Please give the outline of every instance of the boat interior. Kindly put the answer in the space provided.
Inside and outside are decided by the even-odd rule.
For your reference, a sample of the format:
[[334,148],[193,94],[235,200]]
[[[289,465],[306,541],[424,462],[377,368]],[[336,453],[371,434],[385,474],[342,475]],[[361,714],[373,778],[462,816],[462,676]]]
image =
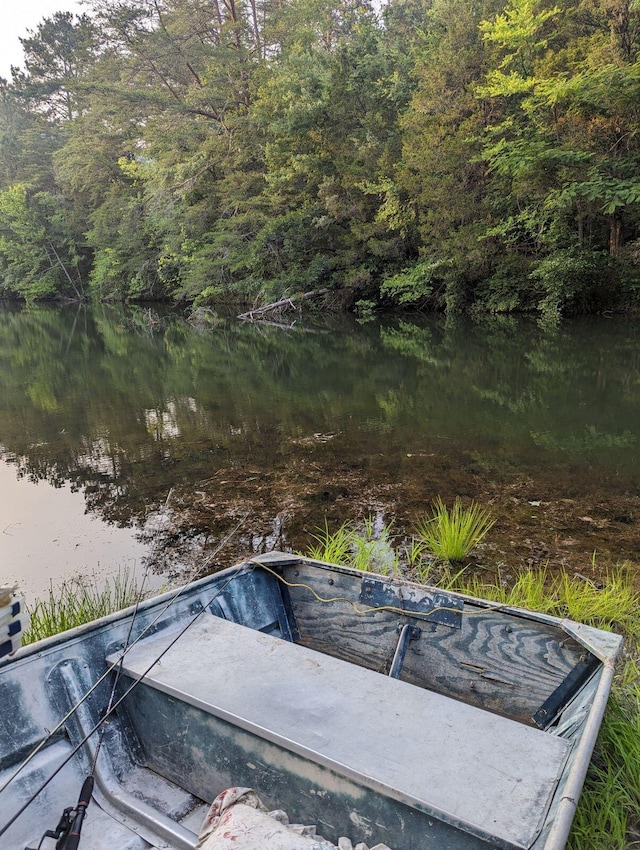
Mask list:
[[[291,555],[272,553],[142,604],[136,613],[126,612],[23,649],[8,663],[0,664],[0,822],[7,850],[35,848],[66,807],[74,805],[85,777],[95,767],[95,791],[83,829],[81,850],[145,850],[150,847],[195,848],[200,825],[213,798],[230,786],[253,787],[269,808],[287,810],[295,822],[316,824],[319,833],[335,842],[339,835],[367,843],[385,842],[394,850],[493,848],[520,850],[544,847],[554,808],[563,792],[605,663],[620,649],[618,637],[406,582],[330,566]],[[49,836],[41,848],[56,844]]]

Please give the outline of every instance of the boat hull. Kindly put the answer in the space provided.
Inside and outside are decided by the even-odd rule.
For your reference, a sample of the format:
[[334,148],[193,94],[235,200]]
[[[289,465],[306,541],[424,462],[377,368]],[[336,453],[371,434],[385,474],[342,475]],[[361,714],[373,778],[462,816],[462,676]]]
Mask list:
[[[384,842],[395,850],[496,847],[505,850],[560,850],[564,845],[606,703],[620,638],[576,624],[294,556],[272,553],[143,604],[137,613],[117,688],[117,712],[110,718],[97,764],[95,796],[85,822],[82,849],[141,850],[149,846],[192,848],[207,804],[229,785],[253,787],[272,808],[285,808],[296,821],[314,823],[330,841],[347,834],[354,842]],[[4,828],[60,764],[68,762],[0,838],[9,850],[36,845],[45,829],[53,829],[63,808],[73,804],[92,761],[98,734],[82,743],[108,705],[115,665],[126,641],[132,614],[130,610],[21,650],[0,669],[0,828]]]

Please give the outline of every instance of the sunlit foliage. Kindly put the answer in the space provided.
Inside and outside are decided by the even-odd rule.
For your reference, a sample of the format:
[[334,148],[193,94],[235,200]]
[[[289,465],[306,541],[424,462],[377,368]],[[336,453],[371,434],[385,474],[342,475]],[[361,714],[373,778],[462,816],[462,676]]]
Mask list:
[[267,301],[314,289],[336,290],[335,304],[377,303],[418,309],[536,311],[551,322],[568,313],[638,307],[640,296],[639,66],[640,10],[626,0],[479,0],[391,0],[380,10],[368,0],[197,2],[193,0],[94,0],[87,14],[54,13],[23,39],[25,64],[0,85],[0,294],[21,298],[168,299],[191,301]]

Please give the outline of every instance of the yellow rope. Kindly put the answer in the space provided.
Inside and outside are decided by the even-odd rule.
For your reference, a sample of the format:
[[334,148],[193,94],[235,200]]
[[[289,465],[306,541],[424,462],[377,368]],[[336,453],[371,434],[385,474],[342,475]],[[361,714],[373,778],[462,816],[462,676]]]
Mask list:
[[[274,576],[281,582],[291,588],[303,588],[307,590],[321,603],[327,603],[344,602],[351,606],[355,614],[362,615],[383,611],[387,611],[418,619],[426,620],[436,612],[444,611],[469,616],[486,613],[484,607],[476,611],[472,611],[444,606],[438,606],[427,612],[411,611],[394,606],[367,607],[359,609],[352,600],[346,597],[333,597],[325,598],[319,595],[310,585],[299,582],[289,582],[284,577],[264,563],[256,559],[250,559],[246,562],[260,567]],[[489,606],[491,610],[497,610],[503,606]]]

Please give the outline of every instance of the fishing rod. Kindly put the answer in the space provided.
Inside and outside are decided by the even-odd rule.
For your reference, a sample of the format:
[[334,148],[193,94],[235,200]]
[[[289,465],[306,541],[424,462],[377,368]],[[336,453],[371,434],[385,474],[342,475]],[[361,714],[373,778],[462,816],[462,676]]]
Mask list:
[[[49,784],[82,748],[94,733],[104,725],[108,717],[112,715],[126,698],[132,692],[151,670],[177,642],[225,589],[242,571],[248,569],[243,563],[237,569],[197,613],[193,616],[170,642],[135,680],[116,702],[99,719],[55,770],[30,797],[5,825],[0,830],[0,838],[27,809]],[[56,844],[56,850],[70,850],[64,843],[59,848]],[[248,571],[255,569],[252,565]]]
[[[206,603],[185,625],[170,642],[135,680],[116,702],[98,720],[94,725],[54,771],[0,830],[0,838],[27,809],[49,784],[83,747],[95,732],[103,726],[107,720],[127,697],[132,692],[151,670],[178,641],[185,633],[239,574],[245,570],[250,571],[254,570],[255,566],[246,567],[243,563],[237,569]],[[64,844],[60,845],[56,844],[56,850],[72,850]],[[46,832],[41,841],[47,836]]]
[[83,821],[92,795],[95,769],[107,719],[150,671],[226,588],[234,578],[247,568],[243,563],[239,567],[196,614],[187,622],[183,628],[115,703],[113,701],[125,656],[133,647],[152,627],[157,621],[197,579],[200,574],[235,534],[249,515],[245,515],[218,545],[188,582],[180,588],[135,640],[129,644],[141,597],[140,594],[132,615],[126,642],[119,657],[70,710],[45,739],[38,744],[0,788],[1,793],[66,723],[88,697],[113,670],[118,667],[106,710],[93,727],[56,769],[29,798],[26,802],[0,830],[0,838],[6,832],[86,743],[95,732],[100,729],[100,736],[89,775],[85,779],[77,805],[65,809],[55,830],[47,830],[43,835],[38,846],[39,850],[45,838],[56,838],[56,850],[77,850]]
[[[50,837],[56,839],[56,850],[77,850],[79,844],[83,822],[93,793],[95,773],[99,753],[103,742],[106,725],[102,723],[99,733],[99,737],[90,771],[83,783],[79,798],[75,808],[69,807],[64,809],[59,822],[55,830],[48,830],[43,834],[37,849],[39,850],[45,838]],[[134,624],[144,592],[149,570],[149,562],[147,562],[124,644],[124,651],[130,644]],[[104,718],[111,712],[117,687],[122,671],[125,652],[123,651],[119,660],[116,675],[114,676],[108,703]]]
[[[93,792],[94,780],[93,775],[89,775],[84,781],[76,807],[66,807],[55,830],[47,830],[43,835],[36,850],[40,849],[45,838],[52,838],[56,840],[56,850],[77,850],[80,839],[82,824]],[[25,850],[32,850],[32,848],[25,848]]]
[[[131,618],[123,649],[117,664],[117,670],[113,680],[108,703],[105,715],[109,714],[112,708],[118,684],[122,673],[124,660],[127,650],[130,645],[134,624],[143,595],[144,584],[148,575],[148,563],[147,563],[141,586]],[[99,753],[103,742],[106,725],[103,723],[100,728],[99,737],[90,772],[89,777],[93,778],[96,768]]]
[[[56,725],[53,729],[47,730],[48,734],[43,740],[38,743],[0,787],[0,795],[6,789],[60,730],[64,728],[67,722],[81,706],[123,660],[127,653],[133,649],[153,628],[157,622],[166,612],[198,578],[205,569],[235,534],[247,518],[247,513],[242,518],[206,559],[187,583],[179,587],[174,594],[159,611],[156,615],[134,640],[127,647],[122,649],[122,655],[116,659],[72,707]],[[133,620],[130,627],[130,634],[133,626]],[[136,615],[137,607],[132,616]],[[0,836],[4,833],[0,832]]]

